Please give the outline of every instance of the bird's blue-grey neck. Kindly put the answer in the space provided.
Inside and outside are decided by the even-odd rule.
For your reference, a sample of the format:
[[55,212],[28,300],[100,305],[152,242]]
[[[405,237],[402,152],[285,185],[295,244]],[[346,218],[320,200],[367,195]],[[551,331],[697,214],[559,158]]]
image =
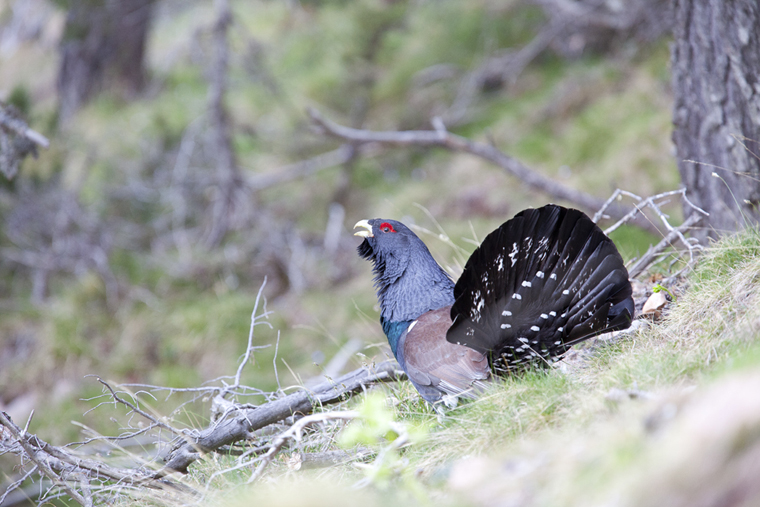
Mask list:
[[413,321],[425,312],[453,304],[454,300],[454,283],[449,276],[436,262],[423,242],[414,235],[409,244],[409,248],[404,252],[386,252],[374,251],[370,258],[374,262],[375,284],[381,309],[381,318],[388,322]]

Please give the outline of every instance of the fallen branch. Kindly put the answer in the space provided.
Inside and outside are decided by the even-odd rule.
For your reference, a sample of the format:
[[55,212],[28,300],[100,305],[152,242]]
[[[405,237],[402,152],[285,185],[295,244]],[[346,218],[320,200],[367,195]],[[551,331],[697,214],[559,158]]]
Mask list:
[[[597,210],[605,206],[605,201],[587,193],[562,184],[529,168],[514,158],[488,144],[476,142],[461,136],[448,132],[440,119],[433,119],[434,130],[422,131],[375,131],[356,129],[340,125],[324,117],[311,107],[308,112],[313,121],[328,134],[337,138],[359,144],[374,143],[405,146],[439,147],[452,151],[469,153],[489,161],[515,176],[533,189],[548,194],[554,199],[567,201],[586,210]],[[606,209],[608,214],[616,220],[628,215],[628,211],[616,204],[609,204]],[[634,221],[635,225],[655,233],[659,232],[655,226],[644,217],[640,217]]]
[[254,408],[250,408],[230,413],[228,417],[201,431],[199,435],[180,442],[173,448],[165,459],[166,465],[154,475],[158,478],[175,471],[186,473],[189,465],[206,453],[227,445],[250,438],[254,431],[292,416],[310,414],[317,406],[339,403],[352,394],[364,390],[366,386],[375,383],[402,380],[404,376],[395,361],[386,361],[373,367],[364,367],[353,371],[333,381],[329,380],[321,383],[310,390],[302,390]]
[[[29,461],[35,466],[25,474],[24,479],[36,470],[82,505],[93,505],[93,500],[89,489],[92,481],[98,481],[102,487],[116,489],[139,486],[160,490],[170,490],[174,493],[197,495],[192,488],[168,479],[157,479],[151,472],[139,469],[125,469],[111,466],[100,461],[83,457],[65,448],[54,446],[16,425],[4,412],[0,412],[0,427],[7,429],[5,436],[1,430],[0,452],[8,452],[22,457],[22,463]],[[13,489],[9,488],[1,498],[3,498]],[[15,486],[20,485],[22,481],[16,481]],[[87,487],[83,487],[83,482],[87,482]]]

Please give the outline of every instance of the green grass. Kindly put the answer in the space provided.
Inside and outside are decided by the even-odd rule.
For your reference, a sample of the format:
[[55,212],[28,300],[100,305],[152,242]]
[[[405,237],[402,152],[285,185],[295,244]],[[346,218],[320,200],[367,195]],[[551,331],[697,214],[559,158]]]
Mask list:
[[[410,427],[423,428],[428,437],[403,451],[402,470],[413,471],[414,482],[403,481],[404,471],[397,471],[395,494],[408,490],[398,501],[410,505],[420,500],[456,505],[469,504],[466,498],[480,498],[484,503],[530,495],[529,505],[599,505],[624,495],[624,505],[636,505],[634,498],[646,503],[679,491],[682,483],[703,489],[693,459],[702,459],[704,469],[720,468],[716,455],[695,456],[701,443],[717,453],[727,445],[734,446],[726,466],[734,466],[731,456],[740,456],[758,441],[758,433],[735,433],[745,425],[734,418],[750,418],[748,423],[760,429],[760,406],[755,413],[717,411],[712,407],[738,403],[760,384],[756,371],[760,363],[758,283],[760,279],[760,237],[754,230],[717,243],[704,255],[689,278],[688,287],[661,322],[615,344],[596,344],[592,353],[570,361],[566,367],[532,371],[494,383],[485,395],[450,412],[441,420],[416,395],[408,383],[383,388],[390,408],[375,420],[384,421],[389,415]],[[329,487],[310,475],[281,477],[286,468],[275,464],[270,469],[271,477],[283,482],[294,481],[303,488],[325,488],[325,495],[358,479],[355,471],[339,467],[323,474],[334,479]],[[701,442],[694,433],[708,423],[699,417],[711,417],[725,433],[711,432]],[[266,485],[240,490],[240,502],[266,493]],[[629,399],[611,394],[617,390],[648,393],[649,398]],[[383,481],[370,490],[370,499],[387,491]],[[303,505],[307,495],[273,505]],[[718,402],[716,396],[725,398],[730,391],[730,402]],[[345,498],[336,505],[349,505],[351,500]],[[686,475],[675,480],[676,469]],[[655,470],[671,480],[657,478]]]

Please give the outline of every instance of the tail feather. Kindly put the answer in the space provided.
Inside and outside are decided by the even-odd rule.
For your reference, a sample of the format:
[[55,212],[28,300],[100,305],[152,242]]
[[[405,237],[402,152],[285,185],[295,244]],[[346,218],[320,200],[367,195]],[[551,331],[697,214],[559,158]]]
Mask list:
[[611,240],[582,212],[553,205],[523,211],[489,235],[472,255],[454,289],[455,302],[451,309],[452,325],[447,334],[449,342],[462,344],[491,355],[495,369],[504,369],[540,357],[547,359],[559,357],[573,344],[603,332],[629,327],[633,314],[633,302],[628,274],[621,257]]

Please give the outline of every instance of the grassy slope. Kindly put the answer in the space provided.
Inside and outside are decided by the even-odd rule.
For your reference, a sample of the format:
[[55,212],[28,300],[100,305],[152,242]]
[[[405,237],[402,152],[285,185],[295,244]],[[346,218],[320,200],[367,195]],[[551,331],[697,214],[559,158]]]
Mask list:
[[[410,427],[420,428],[427,437],[405,449],[402,461],[386,462],[370,473],[376,486],[358,492],[344,490],[362,476],[350,467],[338,467],[320,474],[289,473],[283,464],[274,464],[270,470],[274,483],[233,489],[234,480],[209,501],[211,505],[266,499],[267,505],[337,505],[374,504],[513,505],[704,505],[758,491],[755,485],[760,437],[760,404],[756,393],[760,386],[760,295],[760,234],[752,232],[714,244],[688,279],[688,288],[671,307],[662,321],[618,343],[595,346],[592,351],[562,367],[509,379],[496,385],[483,398],[455,409],[441,421],[419,402],[406,384],[386,390],[383,399],[393,401],[395,418]],[[218,469],[223,464],[202,465],[199,470]]]

